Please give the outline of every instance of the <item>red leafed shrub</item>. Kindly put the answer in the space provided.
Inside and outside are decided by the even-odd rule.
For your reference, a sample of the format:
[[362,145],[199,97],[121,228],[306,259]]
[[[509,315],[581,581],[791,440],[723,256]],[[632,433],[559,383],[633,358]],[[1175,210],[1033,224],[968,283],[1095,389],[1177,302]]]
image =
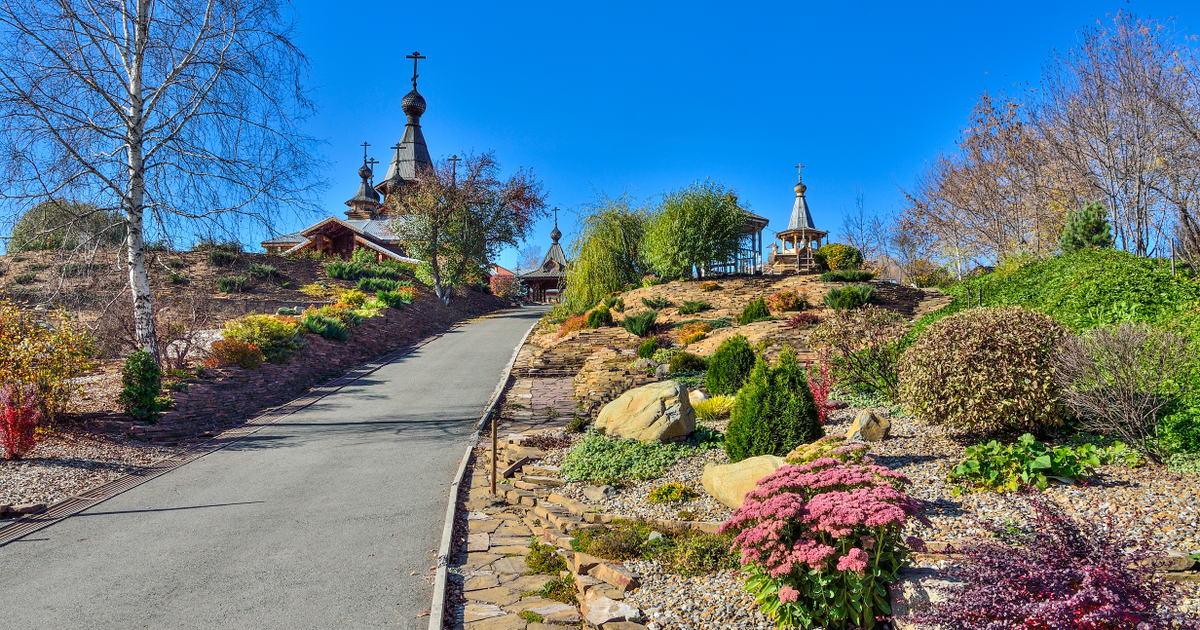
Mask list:
[[831,367],[831,354],[828,348],[824,348],[819,352],[818,364],[815,370],[809,369],[808,381],[818,412],[818,417],[821,424],[825,424],[828,412],[833,408],[828,399],[829,394],[835,382]]
[[797,311],[808,307],[809,305],[807,293],[802,290],[798,291],[786,290],[776,293],[766,298],[767,304],[772,312]]
[[561,338],[572,332],[582,330],[588,327],[587,315],[578,315],[569,318],[562,323],[556,338]]
[[213,343],[210,352],[210,356],[206,363],[211,367],[238,365],[247,369],[253,369],[259,367],[264,362],[264,356],[260,348],[256,345],[237,340],[223,339]]
[[21,459],[35,447],[35,429],[41,416],[38,404],[36,387],[32,385],[7,385],[0,388],[0,446],[6,459]]
[[959,581],[950,588],[950,599],[910,614],[909,621],[933,623],[946,630],[965,630],[983,628],[993,630],[1163,630],[1179,628],[1200,628],[1197,616],[1179,613],[1180,595],[1173,584],[1164,581],[1154,571],[1150,553],[1137,550],[1143,541],[1124,538],[1110,522],[1076,521],[1061,513],[1056,505],[1032,494],[1028,502],[1033,514],[1033,527],[1014,533],[995,528],[995,538],[980,538],[956,550],[964,559],[951,572]]
[[806,328],[819,324],[821,320],[819,316],[812,312],[804,311],[796,314],[792,316],[784,323],[784,327],[793,329]]
[[779,627],[872,628],[879,617],[889,613],[886,585],[895,580],[909,550],[924,545],[916,538],[903,539],[902,533],[909,518],[918,515],[922,505],[903,491],[910,481],[901,474],[882,466],[822,458],[803,465],[785,465],[758,482],[758,488],[747,493],[743,504],[719,531],[735,533],[734,548],[740,550],[747,590],[754,594],[764,613],[775,620]]

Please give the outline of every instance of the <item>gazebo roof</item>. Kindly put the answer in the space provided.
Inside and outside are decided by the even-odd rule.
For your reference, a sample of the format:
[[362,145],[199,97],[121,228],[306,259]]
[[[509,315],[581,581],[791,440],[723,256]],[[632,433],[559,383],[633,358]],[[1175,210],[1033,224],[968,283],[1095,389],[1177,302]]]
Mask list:
[[809,208],[806,198],[806,185],[800,180],[794,187],[795,199],[793,208],[787,229],[777,234],[782,235],[798,234],[802,235],[811,234],[821,236],[828,234],[828,232],[817,229]]

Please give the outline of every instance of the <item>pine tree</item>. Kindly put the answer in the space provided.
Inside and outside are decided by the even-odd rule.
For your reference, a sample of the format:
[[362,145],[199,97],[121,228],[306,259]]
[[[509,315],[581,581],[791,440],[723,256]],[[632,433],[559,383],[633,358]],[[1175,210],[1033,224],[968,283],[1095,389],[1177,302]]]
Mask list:
[[1088,248],[1107,248],[1112,246],[1113,242],[1110,226],[1107,219],[1107,211],[1101,204],[1095,202],[1087,204],[1082,210],[1071,213],[1065,226],[1060,242],[1060,247],[1064,254]]
[[745,382],[756,363],[756,355],[743,335],[735,335],[722,343],[710,359],[706,379],[706,386],[709,394],[713,396],[724,395],[735,395]]
[[782,457],[799,445],[810,443],[824,436],[824,430],[820,423],[817,408],[803,370],[800,366],[792,349],[785,346],[775,367],[770,367],[761,356],[757,358],[754,368],[739,394],[733,409],[725,440],[727,454],[731,462],[768,454]]

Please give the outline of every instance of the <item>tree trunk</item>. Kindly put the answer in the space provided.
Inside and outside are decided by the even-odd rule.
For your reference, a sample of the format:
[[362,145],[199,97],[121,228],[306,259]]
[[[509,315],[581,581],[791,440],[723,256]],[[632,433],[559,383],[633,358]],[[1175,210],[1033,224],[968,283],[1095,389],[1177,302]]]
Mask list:
[[129,183],[124,202],[128,233],[127,240],[130,284],[132,296],[136,336],[139,346],[157,362],[159,357],[151,297],[151,290],[146,265],[144,247],[144,208],[145,190],[144,137],[145,130],[143,86],[143,67],[148,36],[150,0],[139,0],[133,53],[129,79],[129,109],[127,123],[127,138]]

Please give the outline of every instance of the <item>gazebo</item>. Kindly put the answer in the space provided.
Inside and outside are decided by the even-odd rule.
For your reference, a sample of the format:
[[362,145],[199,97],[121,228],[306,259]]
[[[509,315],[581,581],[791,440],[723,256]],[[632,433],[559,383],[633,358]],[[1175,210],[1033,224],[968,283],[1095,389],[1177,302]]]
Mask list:
[[530,301],[542,303],[558,303],[561,299],[561,293],[565,288],[566,270],[568,263],[562,248],[559,243],[562,234],[557,225],[557,217],[551,235],[552,243],[541,263],[537,268],[526,270],[518,270],[517,274],[528,289]]
[[793,209],[787,229],[776,234],[776,238],[780,241],[780,245],[772,244],[768,263],[776,273],[810,273],[819,269],[813,254],[821,245],[828,232],[816,228],[805,197],[806,187],[802,182],[802,178],[798,178],[798,183],[794,186],[795,198]]

